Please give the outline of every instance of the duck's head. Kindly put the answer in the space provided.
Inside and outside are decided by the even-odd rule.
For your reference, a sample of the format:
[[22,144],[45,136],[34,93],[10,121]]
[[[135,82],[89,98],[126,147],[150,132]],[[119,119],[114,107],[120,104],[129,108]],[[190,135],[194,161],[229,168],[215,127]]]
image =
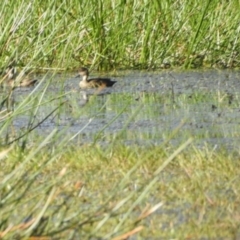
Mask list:
[[83,76],[88,76],[89,74],[89,73],[87,68],[81,67],[80,69],[79,67],[78,74],[76,77]]
[[14,65],[10,65],[6,68],[5,72],[8,79],[14,79],[15,78],[17,74],[17,70],[16,67],[12,66]]

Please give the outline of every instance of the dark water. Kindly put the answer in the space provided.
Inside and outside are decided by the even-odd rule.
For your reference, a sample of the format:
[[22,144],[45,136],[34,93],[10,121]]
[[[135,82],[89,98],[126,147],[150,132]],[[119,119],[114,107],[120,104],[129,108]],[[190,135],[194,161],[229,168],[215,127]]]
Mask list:
[[[13,94],[15,115],[7,128],[3,130],[4,119],[0,121],[1,133],[8,134],[14,130],[15,138],[30,129],[35,129],[31,132],[31,136],[47,136],[54,128],[58,131],[65,131],[65,136],[73,138],[74,144],[81,144],[94,142],[101,143],[109,143],[115,140],[126,144],[155,145],[161,144],[164,140],[168,138],[177,127],[182,124],[181,128],[176,136],[171,140],[171,144],[177,144],[191,137],[195,138],[195,144],[201,146],[208,144],[214,148],[226,147],[228,149],[237,149],[240,142],[240,94],[240,71],[224,71],[210,70],[208,71],[168,72],[141,72],[133,71],[118,73],[118,77],[111,77],[118,82],[111,88],[105,89],[100,92],[94,90],[80,91],[78,85],[79,79],[71,78],[75,74],[63,75],[56,75],[51,81],[45,76],[40,85],[35,88],[24,88],[15,90]],[[20,108],[26,98],[29,98],[24,110]],[[1,102],[6,94],[6,90],[1,92]],[[84,94],[88,94],[88,103],[83,98]],[[50,114],[55,108],[58,108],[54,113]]]

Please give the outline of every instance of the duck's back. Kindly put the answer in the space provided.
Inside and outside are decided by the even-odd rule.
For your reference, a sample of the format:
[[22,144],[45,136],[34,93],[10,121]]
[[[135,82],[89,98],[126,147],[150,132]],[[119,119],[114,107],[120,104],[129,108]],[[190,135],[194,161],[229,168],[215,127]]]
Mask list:
[[83,89],[90,88],[100,88],[111,87],[117,82],[115,81],[110,80],[112,79],[106,78],[91,78],[93,79],[89,79],[86,81],[87,80],[80,81],[79,86],[81,86],[79,87]]
[[111,87],[117,82],[115,81],[110,80],[112,79],[106,78],[91,78],[93,79],[89,79],[88,82],[89,83],[93,86],[96,87]]

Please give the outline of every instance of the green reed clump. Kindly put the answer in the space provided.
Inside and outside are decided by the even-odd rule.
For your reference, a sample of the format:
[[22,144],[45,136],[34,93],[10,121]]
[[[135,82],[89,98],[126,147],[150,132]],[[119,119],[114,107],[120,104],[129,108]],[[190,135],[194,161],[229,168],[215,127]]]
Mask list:
[[228,2],[210,1],[162,1],[158,2],[140,1],[106,0],[82,1],[70,0],[58,1],[50,0],[42,1],[36,0],[29,2],[23,1],[3,0],[0,18],[2,23],[0,29],[2,33],[0,39],[1,66],[5,66],[14,59],[20,65],[29,66],[37,68],[48,68],[71,69],[81,65],[94,65],[98,68],[104,69],[117,68],[156,68],[174,66],[195,67],[209,66],[228,67],[239,67],[238,55],[239,49],[239,1]]

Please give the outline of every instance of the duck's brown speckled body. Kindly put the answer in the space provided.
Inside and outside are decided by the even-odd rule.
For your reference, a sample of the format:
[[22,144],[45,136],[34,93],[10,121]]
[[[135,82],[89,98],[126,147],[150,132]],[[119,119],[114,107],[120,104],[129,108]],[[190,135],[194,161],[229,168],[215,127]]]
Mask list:
[[11,66],[9,66],[6,70],[6,79],[4,83],[4,84],[8,85],[8,86],[16,88],[17,87],[29,87],[35,85],[35,83],[39,80],[35,79],[32,79],[27,76],[25,76],[19,77],[17,71],[15,67]]

